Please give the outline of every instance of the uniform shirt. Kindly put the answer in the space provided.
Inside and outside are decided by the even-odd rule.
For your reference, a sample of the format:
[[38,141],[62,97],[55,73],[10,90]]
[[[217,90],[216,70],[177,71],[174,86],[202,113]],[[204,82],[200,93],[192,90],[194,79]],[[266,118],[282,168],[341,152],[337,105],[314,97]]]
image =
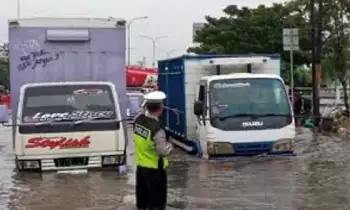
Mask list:
[[[157,131],[154,136],[155,147],[157,152],[160,156],[164,157],[169,155],[172,149],[172,148],[171,144],[167,141],[166,136],[164,129],[161,129]],[[156,120],[159,121],[158,117],[155,116],[146,111],[144,114],[145,114],[145,116]],[[135,119],[140,115],[139,113],[139,115],[135,117]]]

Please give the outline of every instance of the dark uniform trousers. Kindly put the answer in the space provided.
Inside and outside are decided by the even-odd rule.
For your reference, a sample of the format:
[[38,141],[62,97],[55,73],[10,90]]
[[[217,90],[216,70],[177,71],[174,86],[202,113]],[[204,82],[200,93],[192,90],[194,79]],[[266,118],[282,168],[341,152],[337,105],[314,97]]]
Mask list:
[[157,169],[145,168],[138,165],[136,173],[136,196],[137,208],[141,210],[165,210],[166,205],[167,201],[167,177],[166,170],[162,169]]
[[[139,210],[165,210],[167,201],[167,173],[163,166],[163,159],[159,157],[158,165],[158,169],[137,166],[136,173],[136,205]],[[159,122],[153,119],[149,118],[144,115],[141,115],[135,119],[134,123],[139,124],[150,129],[152,133],[151,135],[153,140],[153,137],[158,130],[162,128]]]

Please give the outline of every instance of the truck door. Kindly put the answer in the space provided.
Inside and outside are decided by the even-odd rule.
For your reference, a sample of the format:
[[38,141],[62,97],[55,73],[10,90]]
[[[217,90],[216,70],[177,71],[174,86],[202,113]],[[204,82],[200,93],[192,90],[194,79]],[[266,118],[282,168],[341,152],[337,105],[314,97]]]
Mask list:
[[206,143],[205,141],[207,132],[206,127],[207,122],[208,124],[207,117],[207,84],[203,81],[201,81],[198,89],[197,96],[197,100],[201,101],[203,102],[203,106],[204,114],[198,118],[197,117],[196,124],[196,136],[200,141],[200,142],[202,149],[206,149]]

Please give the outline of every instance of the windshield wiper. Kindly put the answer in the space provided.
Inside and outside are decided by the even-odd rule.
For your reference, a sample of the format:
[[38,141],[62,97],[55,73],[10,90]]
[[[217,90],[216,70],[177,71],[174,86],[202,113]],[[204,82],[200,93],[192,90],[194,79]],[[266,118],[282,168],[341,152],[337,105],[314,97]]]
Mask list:
[[39,127],[47,125],[52,126],[54,123],[59,122],[68,122],[73,120],[70,119],[55,119],[46,121],[40,122],[38,122],[34,124],[35,127]]
[[87,122],[89,122],[93,120],[104,119],[109,119],[111,118],[107,118],[105,117],[100,116],[98,117],[94,117],[81,120],[77,120],[73,122],[73,125],[76,125],[81,124]]
[[239,114],[235,114],[231,115],[221,116],[214,117],[214,118],[218,118],[220,120],[225,120],[230,118],[243,117],[249,117],[254,118],[258,117],[258,115],[249,113],[243,113]]
[[271,113],[256,114],[248,113],[240,113],[242,114],[238,114],[223,116],[218,116],[213,118],[218,118],[220,120],[225,120],[230,118],[243,117],[252,117],[250,118],[255,119],[261,117],[279,117],[277,116],[284,117],[288,117],[292,116],[289,114],[285,114]]
[[284,117],[290,117],[293,115],[289,114],[285,114],[271,113],[264,113],[262,114],[258,114],[257,117],[276,117],[274,116],[279,117],[277,116]]
[[34,124],[35,127],[39,127],[47,125],[51,126],[53,123],[53,121],[45,121],[43,122],[38,122]]

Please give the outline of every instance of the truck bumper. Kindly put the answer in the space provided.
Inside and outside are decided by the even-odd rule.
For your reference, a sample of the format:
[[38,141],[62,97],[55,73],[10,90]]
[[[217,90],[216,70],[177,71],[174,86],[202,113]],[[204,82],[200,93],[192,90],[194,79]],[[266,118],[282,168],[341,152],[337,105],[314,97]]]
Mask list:
[[72,170],[85,169],[100,168],[109,167],[107,168],[115,167],[126,164],[126,151],[116,151],[114,152],[110,152],[91,154],[87,153],[85,154],[53,155],[27,156],[16,156],[16,164],[17,168],[21,171],[25,170],[36,171],[57,171]]
[[[281,151],[277,151],[273,150],[275,142],[260,142],[238,143],[215,143],[216,145],[209,149],[207,146],[207,152],[202,152],[200,143],[197,139],[193,145],[194,149],[198,155],[204,157],[205,159],[216,160],[223,160],[238,159],[246,157],[258,157],[256,156],[265,157],[285,157],[296,156],[296,153],[294,151],[294,146],[291,146]],[[221,146],[225,146],[223,148],[219,149]]]
[[226,161],[243,159],[255,157],[261,157],[269,159],[270,158],[286,158],[296,156],[296,153],[294,152],[280,152],[276,153],[270,152],[272,153],[265,153],[253,155],[235,155],[217,156],[208,156],[207,159],[211,160],[222,161]]

